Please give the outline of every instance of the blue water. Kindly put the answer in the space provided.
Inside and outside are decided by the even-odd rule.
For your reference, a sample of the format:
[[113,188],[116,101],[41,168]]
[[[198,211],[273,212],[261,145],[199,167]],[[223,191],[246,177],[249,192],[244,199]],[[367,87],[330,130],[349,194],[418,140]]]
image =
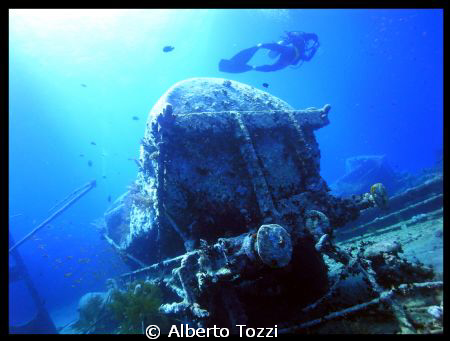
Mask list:
[[[329,185],[345,173],[345,158],[365,154],[385,154],[395,170],[414,173],[435,164],[443,144],[443,10],[10,10],[9,21],[9,208],[10,218],[10,232],[16,241],[49,216],[49,209],[72,191],[93,179],[97,179],[97,186],[72,207],[19,248],[37,289],[51,312],[77,303],[85,292],[105,290],[104,281],[128,269],[90,223],[101,216],[109,205],[108,198],[116,199],[136,177],[137,167],[131,159],[139,156],[139,141],[144,133],[147,114],[159,97],[175,82],[192,77],[223,77],[249,84],[267,91],[299,109],[331,103],[330,124],[316,132],[321,151],[321,173]],[[230,74],[219,72],[217,62],[257,43],[278,41],[285,31],[295,30],[317,33],[321,45],[314,58],[297,69],[287,68],[278,72]],[[10,288],[10,323],[16,324],[27,320],[33,308],[23,288],[13,284]],[[173,51],[165,53],[161,49],[167,45],[175,46]],[[264,60],[265,55],[256,55],[254,60]],[[262,83],[269,83],[269,89],[262,88]]]

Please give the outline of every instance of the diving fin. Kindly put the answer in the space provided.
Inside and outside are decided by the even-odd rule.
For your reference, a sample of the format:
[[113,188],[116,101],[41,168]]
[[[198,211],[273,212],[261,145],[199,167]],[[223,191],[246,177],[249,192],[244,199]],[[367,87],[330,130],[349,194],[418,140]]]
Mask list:
[[246,64],[236,63],[230,60],[222,59],[219,63],[219,71],[223,72],[232,73],[240,73],[248,71],[253,69],[253,67],[249,65]]
[[280,52],[278,51],[273,50],[269,50],[268,55],[269,58],[273,59],[277,57],[278,55],[279,57]]

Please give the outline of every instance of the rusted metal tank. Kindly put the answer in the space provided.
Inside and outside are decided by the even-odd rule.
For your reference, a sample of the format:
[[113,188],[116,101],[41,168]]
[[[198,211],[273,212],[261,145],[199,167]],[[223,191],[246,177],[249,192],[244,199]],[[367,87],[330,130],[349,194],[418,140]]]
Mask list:
[[159,99],[150,112],[140,152],[140,168],[137,178],[125,200],[128,204],[122,223],[108,226],[108,234],[118,247],[148,264],[181,254],[198,247],[200,238],[212,243],[220,237],[233,236],[256,229],[266,223],[277,223],[284,227],[295,239],[302,234],[300,226],[304,226],[304,217],[308,210],[317,210],[326,214],[332,226],[340,225],[357,216],[358,210],[353,202],[338,199],[328,195],[328,187],[320,175],[320,151],[313,132],[327,125],[330,104],[320,109],[295,110],[284,101],[256,88],[233,81],[215,78],[193,78],[175,84]]
[[105,238],[133,264],[134,271],[122,276],[129,279],[143,276],[178,296],[182,302],[168,302],[159,307],[162,312],[195,322],[199,326],[246,321],[254,325],[268,325],[274,321],[261,311],[270,309],[271,315],[283,320],[300,307],[305,307],[326,294],[329,287],[328,269],[321,254],[325,254],[339,262],[348,264],[348,257],[335,249],[332,243],[333,229],[358,217],[360,210],[377,204],[377,195],[384,192],[380,183],[380,191],[346,199],[337,198],[329,194],[329,188],[320,175],[320,150],[313,132],[329,124],[330,105],[297,111],[285,102],[265,92],[241,83],[218,78],[193,78],[175,84],[159,99],[150,112],[140,151],[140,168],[136,180],[125,194],[115,202],[105,215]]

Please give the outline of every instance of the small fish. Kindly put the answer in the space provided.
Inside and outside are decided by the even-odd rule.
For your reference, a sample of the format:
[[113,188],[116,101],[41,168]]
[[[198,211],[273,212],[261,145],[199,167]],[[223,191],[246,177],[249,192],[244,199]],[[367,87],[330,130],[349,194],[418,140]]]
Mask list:
[[139,120],[139,117],[137,116],[132,116],[132,119],[135,120]]
[[79,154],[79,157],[84,157],[86,155],[82,154]]
[[96,142],[92,141],[89,143],[92,145],[96,145]]
[[163,52],[169,52],[175,49],[174,48],[173,46],[166,46],[163,48]]
[[91,160],[88,160],[88,166],[91,167],[92,167],[93,164]]
[[65,272],[64,277],[68,278],[68,277],[72,276],[72,273],[70,272],[67,273],[66,274]]
[[105,179],[107,178],[106,175],[103,175],[102,178]]
[[83,264],[89,263],[90,261],[90,259],[88,258],[80,258],[79,260],[78,258],[78,263]]
[[269,84],[267,83],[263,83],[262,85],[263,87],[268,88],[269,86]]
[[110,204],[111,201],[111,195],[109,195],[107,199]]
[[86,84],[82,83],[80,84],[81,86],[86,88],[88,86]]
[[73,256],[67,256],[65,257],[69,260],[73,258]]

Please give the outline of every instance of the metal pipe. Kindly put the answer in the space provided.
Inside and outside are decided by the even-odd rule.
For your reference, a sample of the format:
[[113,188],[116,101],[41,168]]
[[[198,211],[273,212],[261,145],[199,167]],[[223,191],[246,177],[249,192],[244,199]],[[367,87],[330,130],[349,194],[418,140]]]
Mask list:
[[67,209],[85,194],[90,190],[96,186],[96,181],[92,180],[81,188],[76,190],[72,193],[80,192],[72,199],[54,213],[43,222],[35,228],[23,238],[9,249],[9,253],[12,251],[32,236],[39,230],[50,223],[52,221]]

